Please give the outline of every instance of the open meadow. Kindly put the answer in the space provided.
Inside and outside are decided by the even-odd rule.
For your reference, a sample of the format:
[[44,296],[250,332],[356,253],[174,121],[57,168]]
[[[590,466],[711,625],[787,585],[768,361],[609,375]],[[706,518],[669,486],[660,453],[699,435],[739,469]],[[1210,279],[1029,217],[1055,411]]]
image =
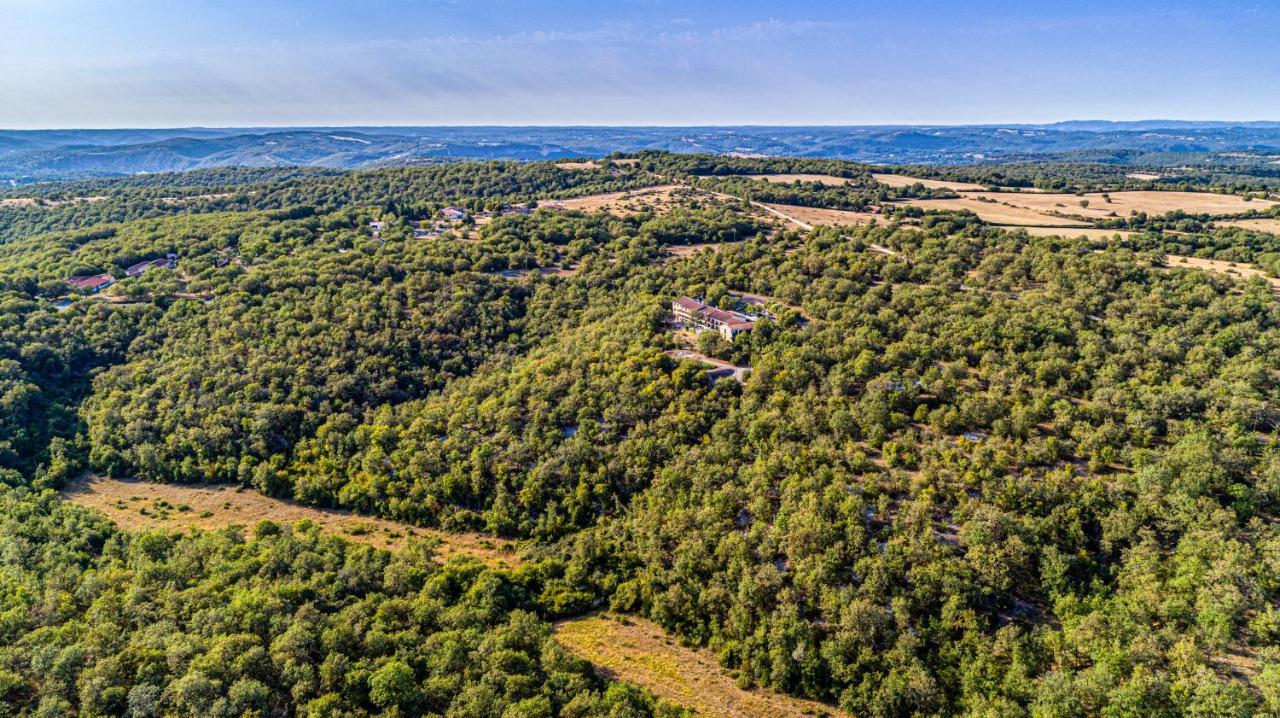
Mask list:
[[815,182],[827,186],[843,186],[853,181],[847,178],[817,174],[754,174],[745,176],[752,179],[763,180],[776,184],[789,184],[795,182]]
[[1093,219],[1124,217],[1136,212],[1152,215],[1161,215],[1180,210],[1190,214],[1224,215],[1244,213],[1252,209],[1263,211],[1278,203],[1260,199],[1246,200],[1241,196],[1204,192],[1160,191],[1125,191],[1109,193],[1109,198],[1102,193],[1087,193],[1082,195],[1062,193],[1031,193],[989,192],[972,194],[972,198],[980,198],[1035,211],[1044,214],[1064,214]]
[[437,554],[442,560],[458,555],[474,557],[489,566],[512,568],[519,564],[513,542],[477,534],[454,533],[422,528],[375,517],[359,516],[343,511],[311,507],[268,497],[250,489],[243,489],[227,484],[166,484],[121,480],[91,475],[70,484],[63,492],[64,498],[73,503],[99,510],[111,521],[128,530],[162,530],[183,531],[191,529],[214,530],[234,525],[251,528],[260,521],[268,520],[287,524],[309,519],[324,532],[383,549],[394,550],[402,548],[411,537],[438,539]]
[[647,688],[657,695],[692,709],[695,715],[713,718],[796,718],[821,716],[842,717],[848,715],[828,705],[757,689],[745,690],[720,668],[714,654],[705,649],[694,649],[682,646],[653,622],[631,616],[622,617],[605,614],[561,622],[555,626],[555,638],[572,652],[595,665],[599,673],[612,679],[625,680]]
[[1280,234],[1280,218],[1265,218],[1261,219],[1254,219],[1236,220],[1217,222],[1216,224],[1220,226],[1236,227],[1254,231],[1265,232],[1275,234]]
[[776,204],[764,204],[769,208],[780,214],[806,224],[817,226],[829,225],[834,226],[857,226],[869,224],[874,221],[884,222],[886,218],[878,213],[870,212],[859,212],[843,210]]
[[876,181],[887,186],[897,188],[913,186],[918,184],[931,189],[949,189],[957,192],[972,191],[981,191],[987,189],[984,185],[973,183],[911,177],[903,175],[883,173],[877,173],[872,175]]
[[1055,227],[1090,227],[1087,222],[1048,215],[1023,206],[1013,206],[1004,203],[979,201],[971,195],[956,199],[913,199],[902,203],[928,210],[949,211],[970,211],[986,222],[999,225]]

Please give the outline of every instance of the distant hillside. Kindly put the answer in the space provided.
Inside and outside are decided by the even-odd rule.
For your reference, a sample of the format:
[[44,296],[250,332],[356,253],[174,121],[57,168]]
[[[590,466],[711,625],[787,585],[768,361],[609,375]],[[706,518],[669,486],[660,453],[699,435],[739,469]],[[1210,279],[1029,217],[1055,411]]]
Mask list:
[[232,166],[273,167],[294,165],[345,168],[410,164],[425,161],[484,159],[534,160],[578,156],[599,156],[618,151],[661,150],[683,153],[817,157],[895,164],[927,163],[956,164],[1052,158],[1078,152],[1224,153],[1280,151],[1280,123],[1239,123],[1154,121],[1134,122],[1075,121],[1049,125],[898,127],[587,127],[279,128],[0,131],[0,179],[11,183],[87,177],[102,177]]

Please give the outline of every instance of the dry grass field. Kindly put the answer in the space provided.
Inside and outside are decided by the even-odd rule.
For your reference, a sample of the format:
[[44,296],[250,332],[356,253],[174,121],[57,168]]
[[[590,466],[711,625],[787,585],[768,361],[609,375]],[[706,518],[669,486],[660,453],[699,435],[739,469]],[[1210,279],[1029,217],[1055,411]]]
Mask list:
[[703,250],[708,250],[716,252],[729,243],[698,243],[700,244],[680,245],[667,245],[664,249],[674,258],[682,258],[692,256]]
[[1072,228],[1050,227],[1020,226],[1002,226],[1002,228],[1012,231],[1017,230],[1023,230],[1033,236],[1057,236],[1070,239],[1082,238],[1091,240],[1096,239],[1110,239],[1118,235],[1123,238],[1132,236],[1135,232],[1095,228]]
[[782,184],[788,184],[796,181],[815,182],[828,186],[842,186],[849,183],[849,179],[835,176],[816,174],[756,174],[745,176],[752,179],[764,180],[771,183]]
[[905,187],[919,184],[932,189],[950,189],[957,192],[966,191],[981,191],[987,189],[984,185],[972,183],[947,181],[923,178],[918,178],[900,175],[879,173],[872,176],[880,183],[891,187]]
[[1151,181],[1160,179],[1164,176],[1160,174],[1137,172],[1127,173],[1126,177],[1140,180]]
[[564,208],[589,212],[602,211],[621,216],[625,216],[645,211],[666,212],[679,203],[684,196],[692,196],[697,191],[678,185],[659,185],[657,186],[621,192],[593,195],[558,201]]
[[801,223],[812,225],[839,225],[848,226],[865,225],[874,220],[886,221],[884,217],[878,213],[849,211],[778,204],[765,204],[766,207]]
[[[51,207],[71,203],[92,203],[107,200],[106,196],[92,196],[88,197],[80,197],[63,200],[54,200],[48,199],[44,200],[43,206]],[[0,208],[9,207],[27,207],[37,205],[36,199],[27,197],[21,198],[10,198],[0,199]]]
[[212,530],[234,525],[250,528],[264,519],[289,524],[306,518],[318,525],[322,531],[354,541],[389,550],[400,549],[413,536],[438,539],[437,554],[443,561],[455,555],[471,556],[491,566],[513,568],[520,564],[513,542],[481,535],[453,533],[421,528],[383,519],[358,516],[348,512],[310,507],[267,497],[253,490],[240,490],[230,485],[178,485],[119,480],[95,476],[88,476],[68,486],[63,493],[64,498],[73,503],[99,510],[109,519],[126,530],[168,530],[181,531],[193,528]]
[[556,626],[555,635],[558,641],[573,653],[593,663],[601,674],[612,679],[621,679],[643,686],[662,698],[692,709],[696,715],[720,718],[793,718],[848,715],[830,706],[760,690],[744,690],[722,670],[709,650],[684,648],[668,636],[657,625],[643,619],[600,615],[562,622]]
[[599,169],[600,165],[593,161],[586,161],[584,162],[561,162],[556,164],[556,167],[567,170],[576,171]]
[[[1198,192],[1133,191],[1110,193],[1110,203],[1099,193],[1090,193],[1083,196],[1061,193],[974,193],[972,197],[980,197],[1046,214],[1058,213],[1090,218],[1125,217],[1134,212],[1142,212],[1152,215],[1163,215],[1174,210],[1182,210],[1189,213],[1217,215],[1242,213],[1251,209],[1264,210],[1276,204],[1272,201],[1258,199],[1247,201],[1238,196]],[[1081,207],[1081,200],[1088,201],[1088,207]]]
[[[928,210],[956,211],[967,210],[974,213],[985,222],[1001,225],[1051,227],[1090,227],[1087,223],[1075,220],[1053,217],[1022,206],[1012,206],[1002,203],[979,201],[970,196],[956,199],[910,200],[906,203]],[[1017,195],[994,195],[1000,197]]]
[[192,202],[201,200],[216,199],[223,199],[231,197],[232,193],[218,193],[212,194],[195,195],[183,197],[168,197],[162,198],[162,201],[169,204],[180,204],[188,202]]
[[1276,234],[1280,234],[1280,219],[1269,219],[1253,219],[1218,222],[1217,224],[1221,226],[1226,226],[1237,227],[1255,231],[1266,232]]
[[1268,277],[1264,271],[1252,265],[1225,261],[1175,255],[1167,255],[1165,261],[1166,267],[1171,269],[1180,268],[1189,268],[1228,275],[1238,279],[1246,279],[1254,277],[1263,277],[1275,290],[1280,291],[1280,278]]

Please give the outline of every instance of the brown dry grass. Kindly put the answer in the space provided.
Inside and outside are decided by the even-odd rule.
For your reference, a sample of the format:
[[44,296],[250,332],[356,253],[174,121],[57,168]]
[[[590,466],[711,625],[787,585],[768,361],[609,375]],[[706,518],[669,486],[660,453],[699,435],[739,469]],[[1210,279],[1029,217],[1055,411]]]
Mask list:
[[689,257],[705,249],[714,252],[731,243],[699,243],[701,244],[679,245],[666,245],[665,249],[672,257],[679,258]]
[[599,169],[600,165],[593,161],[586,161],[582,162],[561,162],[556,164],[556,167],[567,170],[575,171],[592,170]]
[[621,216],[625,216],[645,211],[667,212],[680,201],[677,195],[694,192],[690,189],[677,185],[659,185],[657,186],[621,192],[594,195],[558,201],[565,209],[587,211],[602,211]]
[[[73,198],[66,200],[58,200],[44,199],[44,206],[51,207],[71,203],[91,203],[107,200],[106,196],[92,196],[88,197],[83,197]],[[23,197],[21,198],[12,198],[0,199],[0,208],[7,207],[27,207],[36,205],[36,198]]]
[[223,199],[231,197],[232,193],[216,193],[214,194],[206,194],[181,197],[168,197],[162,198],[162,201],[169,204],[180,204],[188,202],[192,202],[201,200],[216,199]]
[[1160,174],[1138,172],[1126,173],[1126,177],[1141,180],[1151,181],[1159,179],[1164,176]]
[[1089,239],[1110,239],[1117,235],[1124,237],[1131,236],[1136,233],[1130,231],[1095,228],[1068,228],[1025,226],[1011,226],[1001,225],[1002,228],[1012,231],[1021,229],[1033,236],[1058,236],[1070,239],[1082,238]]
[[948,181],[923,178],[918,178],[893,174],[883,174],[879,173],[872,176],[880,183],[891,187],[906,187],[919,184],[932,189],[950,189],[954,191],[979,191],[987,189],[984,185],[973,183]]
[[789,184],[796,181],[811,182],[817,182],[827,186],[842,186],[850,182],[850,179],[827,175],[815,174],[754,174],[745,176],[752,179],[761,179],[771,183]]
[[[910,200],[905,203],[928,210],[956,211],[967,210],[974,213],[985,222],[1002,225],[1055,227],[1089,227],[1087,223],[1079,221],[1054,217],[1020,206],[1009,206],[1008,204],[979,201],[973,198],[979,194],[956,199]],[[994,195],[1002,197],[1015,195]]]
[[414,536],[439,540],[436,553],[443,561],[455,555],[471,556],[493,567],[515,568],[520,562],[513,542],[476,534],[452,533],[421,528],[383,519],[359,516],[348,512],[310,507],[267,497],[253,490],[240,490],[230,485],[180,485],[118,480],[88,475],[65,488],[62,497],[69,502],[99,510],[110,520],[126,530],[165,530],[182,531],[193,528],[213,530],[237,524],[250,528],[264,519],[287,524],[308,518],[323,531],[353,541],[388,550],[400,549]]
[[608,678],[625,680],[647,688],[658,696],[692,709],[696,715],[728,718],[848,716],[832,706],[759,690],[744,690],[721,669],[712,653],[704,649],[692,649],[681,646],[651,622],[639,618],[602,615],[562,622],[555,627],[556,639],[569,650],[596,665],[598,671]]
[[846,226],[865,225],[874,220],[885,221],[884,217],[876,213],[868,212],[862,212],[777,204],[765,204],[765,206],[792,219],[808,225],[841,225]]
[[1256,231],[1266,232],[1274,234],[1280,234],[1280,219],[1275,219],[1265,218],[1263,219],[1253,219],[1218,222],[1217,224],[1221,226],[1228,226],[1241,228]]
[[1232,276],[1238,279],[1246,279],[1254,277],[1263,277],[1275,290],[1280,291],[1280,279],[1267,276],[1266,272],[1252,265],[1218,260],[1214,260],[1176,255],[1166,255],[1165,263],[1168,268],[1190,268]]
[[[1238,196],[1200,192],[1152,191],[1110,192],[1110,203],[1103,198],[1102,193],[1089,193],[1082,196],[1063,193],[974,193],[971,197],[980,197],[1046,214],[1058,213],[1088,218],[1126,217],[1135,211],[1154,215],[1162,215],[1179,209],[1194,214],[1222,215],[1243,213],[1251,209],[1264,210],[1278,203],[1259,199],[1248,201]],[[1081,200],[1088,200],[1089,207],[1081,207]]]

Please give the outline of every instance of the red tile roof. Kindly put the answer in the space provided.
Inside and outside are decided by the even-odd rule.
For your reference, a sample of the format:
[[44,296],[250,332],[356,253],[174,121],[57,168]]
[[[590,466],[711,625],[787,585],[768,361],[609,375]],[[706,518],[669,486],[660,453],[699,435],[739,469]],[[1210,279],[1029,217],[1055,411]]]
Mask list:
[[694,312],[702,310],[705,306],[704,304],[694,299],[685,296],[677,299],[672,303],[680,306],[685,309]]
[[698,314],[705,319],[725,324],[730,330],[748,330],[753,328],[755,321],[741,315],[710,306],[704,303],[686,296],[676,298],[673,303],[691,313]]
[[108,274],[97,274],[99,275],[81,276],[72,277],[67,280],[70,285],[74,287],[88,289],[99,289],[108,285],[114,282],[114,278]]

